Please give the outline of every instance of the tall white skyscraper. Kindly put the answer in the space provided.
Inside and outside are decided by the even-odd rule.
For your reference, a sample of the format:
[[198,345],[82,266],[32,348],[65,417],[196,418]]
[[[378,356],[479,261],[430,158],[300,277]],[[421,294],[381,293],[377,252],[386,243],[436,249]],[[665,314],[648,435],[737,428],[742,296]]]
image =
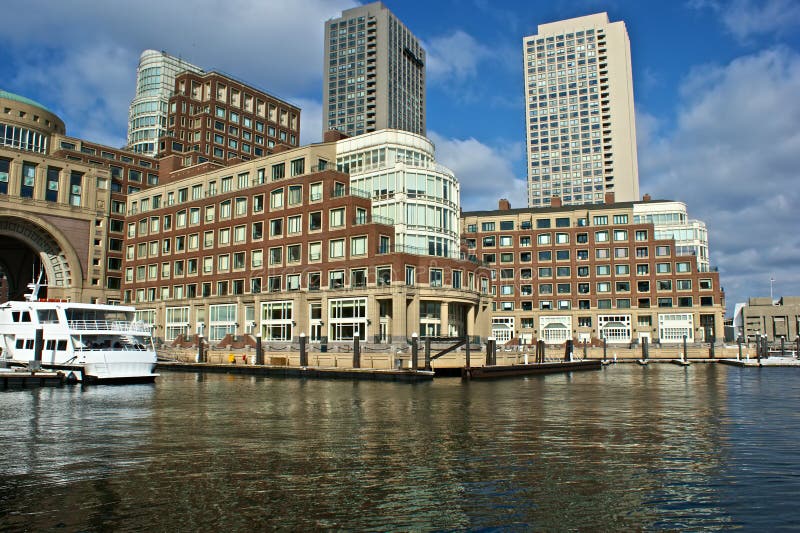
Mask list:
[[606,193],[613,192],[615,201],[635,201],[639,199],[638,170],[633,89],[629,39],[624,22],[609,22],[606,12],[537,26],[539,33],[523,38],[527,138],[529,207],[549,206],[553,196],[560,197],[563,205],[602,203]]
[[343,11],[341,17],[327,21],[325,25],[325,41],[323,105],[323,130],[336,129],[351,136],[383,129],[398,129],[422,135],[426,134],[425,52],[417,39],[400,20],[380,2],[370,4]]
[[135,152],[151,156],[157,155],[158,147],[158,139],[167,131],[168,101],[175,89],[175,76],[183,71],[204,72],[201,68],[179,58],[169,55],[162,51],[145,50],[140,57],[137,73],[136,93],[129,110],[128,141],[128,148]]

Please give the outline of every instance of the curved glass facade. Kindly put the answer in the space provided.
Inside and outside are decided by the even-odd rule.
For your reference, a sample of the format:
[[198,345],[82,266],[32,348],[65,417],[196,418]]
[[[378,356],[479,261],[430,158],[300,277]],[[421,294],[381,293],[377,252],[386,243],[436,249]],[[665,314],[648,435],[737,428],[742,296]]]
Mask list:
[[47,153],[48,140],[49,136],[45,135],[38,131],[28,128],[15,125],[0,123],[0,145],[33,152],[42,153]]
[[183,60],[159,51],[147,50],[141,54],[137,72],[136,95],[131,104],[129,112],[128,147],[135,152],[155,156],[158,150],[158,139],[166,132],[169,98],[173,94],[176,75],[184,71],[202,72],[202,69]]
[[337,142],[337,169],[350,174],[352,188],[364,191],[373,201],[373,216],[380,217],[395,225],[395,246],[397,250],[415,254],[459,258],[459,234],[460,186],[453,172],[435,162],[433,144],[423,136],[396,130],[382,130]]

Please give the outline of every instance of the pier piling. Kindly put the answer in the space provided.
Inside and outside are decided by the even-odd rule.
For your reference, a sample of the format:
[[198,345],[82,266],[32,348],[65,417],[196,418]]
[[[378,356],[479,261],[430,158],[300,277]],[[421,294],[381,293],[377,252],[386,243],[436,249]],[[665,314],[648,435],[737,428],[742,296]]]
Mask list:
[[683,335],[683,361],[686,362],[688,358],[687,349],[687,335]]
[[419,349],[418,340],[418,336],[416,332],[413,332],[411,339],[411,369],[416,371],[418,367],[419,359],[419,355],[418,353]]
[[31,370],[41,370],[42,356],[44,348],[44,343],[43,328],[39,327],[35,329],[34,352],[34,358],[30,366]]
[[203,335],[198,333],[197,338],[197,363],[205,363],[205,358],[203,342]]
[[425,342],[425,370],[430,372],[431,368],[431,339],[426,337]]
[[259,335],[255,336],[256,344],[255,365],[264,365],[264,353],[262,341],[262,337]]
[[299,339],[300,349],[300,367],[308,367],[307,339],[305,333],[300,333]]
[[356,333],[353,338],[353,357],[352,368],[360,368],[360,339],[358,333]]
[[465,365],[467,369],[469,369],[471,364],[470,357],[471,359],[470,346],[470,341],[469,336],[465,334]]

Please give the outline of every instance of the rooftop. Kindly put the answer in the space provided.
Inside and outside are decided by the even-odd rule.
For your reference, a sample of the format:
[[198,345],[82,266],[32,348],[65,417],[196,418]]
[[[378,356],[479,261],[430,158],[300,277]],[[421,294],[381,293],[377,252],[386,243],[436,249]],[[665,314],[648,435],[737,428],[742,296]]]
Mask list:
[[35,101],[30,99],[4,90],[0,90],[0,98],[11,100],[37,107],[51,114],[55,115],[55,113],[46,107],[39,103]]

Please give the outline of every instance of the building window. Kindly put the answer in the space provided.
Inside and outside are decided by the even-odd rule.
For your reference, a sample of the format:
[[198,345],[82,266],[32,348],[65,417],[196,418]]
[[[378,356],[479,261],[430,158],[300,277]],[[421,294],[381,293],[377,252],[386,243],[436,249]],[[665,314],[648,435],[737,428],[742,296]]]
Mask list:
[[291,341],[293,336],[293,301],[275,301],[262,303],[261,323],[262,337],[268,341]]
[[228,333],[232,335],[236,333],[236,304],[222,304],[218,305],[211,305],[209,308],[209,341],[221,341]]
[[329,312],[329,338],[333,341],[350,341],[356,336],[363,340],[366,339],[367,327],[367,298],[349,298],[347,299],[332,299],[328,300]]

